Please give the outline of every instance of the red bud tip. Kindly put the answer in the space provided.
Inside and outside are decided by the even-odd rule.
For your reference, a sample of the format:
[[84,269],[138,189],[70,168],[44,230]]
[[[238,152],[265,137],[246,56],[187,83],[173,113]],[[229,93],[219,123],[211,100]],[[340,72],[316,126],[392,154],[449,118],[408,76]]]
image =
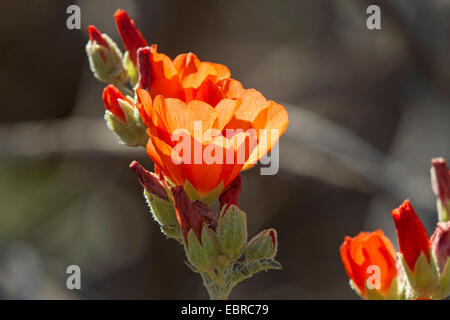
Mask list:
[[271,237],[274,248],[276,245],[276,243],[275,234],[273,230],[270,230],[269,233],[270,238]]
[[138,88],[149,89],[151,85],[152,81],[152,73],[150,61],[151,48],[149,47],[145,47],[143,48],[139,48],[137,52],[138,57],[137,68],[138,66],[139,78]]
[[133,161],[130,165],[130,167],[137,176],[140,183],[148,192],[157,196],[160,198],[168,201],[169,199],[165,189],[162,184],[156,176],[152,173],[148,171],[141,165],[137,161]]
[[91,25],[88,27],[88,31],[91,44],[92,43],[95,41],[100,45],[106,48],[110,48],[109,47],[106,41],[103,37],[99,30],[95,27],[95,26]]
[[118,99],[120,99],[128,101],[124,95],[113,85],[109,85],[104,89],[103,94],[103,100],[105,108],[106,109],[112,113],[121,120],[126,123],[126,120],[125,115],[122,109],[119,104]]
[[402,205],[392,211],[392,214],[397,232],[400,252],[403,254],[405,260],[412,271],[414,271],[415,264],[417,259],[420,255],[422,251],[430,262],[429,251],[430,253],[430,241],[423,225],[413,208],[409,200],[405,200]]
[[195,234],[201,243],[201,232],[203,223],[203,219],[196,209],[183,188],[184,187],[178,186],[171,189],[173,197],[177,218],[182,230],[184,238],[187,244],[187,238],[189,230],[192,228]]
[[131,20],[127,13],[124,10],[120,9],[115,12],[114,16],[116,21],[117,27],[125,47],[129,54],[131,61],[137,66],[137,50],[142,47],[146,47],[147,43],[146,41],[138,29],[137,29],[133,20]]

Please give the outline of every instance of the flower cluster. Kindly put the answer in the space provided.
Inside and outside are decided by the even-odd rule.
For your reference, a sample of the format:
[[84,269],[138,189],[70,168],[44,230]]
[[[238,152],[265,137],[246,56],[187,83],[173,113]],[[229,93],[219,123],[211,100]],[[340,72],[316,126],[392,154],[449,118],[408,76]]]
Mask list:
[[[109,84],[103,91],[106,124],[124,145],[146,147],[147,153],[155,166],[153,174],[134,161],[130,165],[144,188],[144,193],[154,218],[160,224],[163,234],[181,243],[185,248],[187,257],[193,270],[200,273],[212,298],[226,298],[233,287],[239,282],[259,271],[280,268],[279,263],[274,260],[277,249],[277,232],[273,229],[264,230],[247,243],[247,228],[246,213],[239,208],[241,185],[240,172],[251,167],[274,147],[288,125],[288,114],[283,106],[266,98],[255,89],[245,89],[239,81],[232,79],[229,69],[224,65],[202,61],[193,53],[180,54],[173,60],[159,51],[156,45],[149,45],[125,11],[117,10],[115,20],[126,51],[123,55],[114,42],[94,26],[89,27],[89,39],[86,48],[91,68],[96,78]],[[214,212],[210,207],[218,199],[220,203],[219,213]]]
[[392,215],[397,232],[399,251],[397,256],[393,245],[380,229],[372,233],[362,232],[353,238],[347,236],[340,249],[341,258],[350,280],[351,287],[362,297],[366,299],[443,299],[450,294],[450,222],[448,218],[448,208],[450,172],[443,159],[432,159],[431,177],[433,188],[438,198],[438,207],[440,220],[437,224],[436,230],[430,239],[422,223],[412,206],[409,200],[405,200],[400,206],[392,211]]

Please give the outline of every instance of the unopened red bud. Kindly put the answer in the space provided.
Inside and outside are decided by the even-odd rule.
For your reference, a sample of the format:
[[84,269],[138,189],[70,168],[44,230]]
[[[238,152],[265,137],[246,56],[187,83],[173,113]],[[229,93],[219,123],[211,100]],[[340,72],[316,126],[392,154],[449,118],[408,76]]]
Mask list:
[[148,171],[141,165],[137,161],[133,161],[130,165],[130,167],[137,176],[141,185],[150,193],[155,195],[162,199],[169,201],[169,199],[165,189],[163,185],[156,175]]
[[95,26],[92,25],[88,27],[89,40],[86,45],[86,50],[89,60],[90,67],[96,78],[103,82],[118,84],[122,84],[128,80],[128,76],[122,61],[122,54],[113,40],[109,38],[106,34],[102,34]]
[[152,81],[152,74],[150,60],[151,48],[149,47],[144,47],[137,50],[138,58],[138,62],[137,62],[139,77],[138,88],[147,89],[149,89],[151,85]]
[[414,272],[415,264],[421,253],[425,255],[428,261],[430,261],[429,253],[430,249],[430,242],[426,231],[422,223],[413,208],[409,200],[405,200],[402,205],[392,211],[392,214],[397,232],[400,252],[402,253],[410,269]]
[[120,9],[115,12],[115,18],[117,26],[119,32],[123,42],[126,49],[129,53],[130,58],[134,65],[137,65],[137,50],[142,47],[146,47],[147,43],[146,41],[140,32],[136,27],[134,22],[128,15],[124,10]]
[[103,99],[105,108],[109,111],[115,116],[121,120],[126,123],[126,118],[124,112],[121,107],[117,99],[121,99],[127,101],[129,100],[113,85],[109,85],[104,89],[103,94]]

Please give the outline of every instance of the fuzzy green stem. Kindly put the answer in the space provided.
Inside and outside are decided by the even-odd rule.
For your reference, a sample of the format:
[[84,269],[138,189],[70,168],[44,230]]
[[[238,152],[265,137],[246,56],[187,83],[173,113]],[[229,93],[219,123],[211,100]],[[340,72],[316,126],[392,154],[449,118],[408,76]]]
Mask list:
[[275,260],[261,260],[251,263],[246,263],[238,264],[235,268],[235,263],[229,263],[217,270],[217,272],[201,273],[204,285],[208,292],[211,300],[227,300],[232,290],[236,285],[244,280],[249,278],[260,271],[275,270],[281,269],[281,265]]

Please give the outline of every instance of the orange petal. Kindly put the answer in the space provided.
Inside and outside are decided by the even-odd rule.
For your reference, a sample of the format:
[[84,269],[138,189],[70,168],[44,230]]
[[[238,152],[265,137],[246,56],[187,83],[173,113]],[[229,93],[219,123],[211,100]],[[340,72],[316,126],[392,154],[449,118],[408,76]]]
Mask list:
[[279,139],[280,136],[284,133],[289,122],[287,112],[283,106],[273,101],[269,101],[270,104],[268,110],[268,118],[263,130],[258,129],[258,144],[257,148],[255,148],[244,167],[243,170],[245,170],[251,167],[259,160],[267,154],[275,145]]
[[183,91],[177,79],[175,78],[168,79],[166,78],[159,78],[153,80],[150,90],[151,95],[154,97],[161,95],[167,98],[178,98],[182,100],[185,100]]
[[213,79],[213,76],[208,76],[202,83],[197,90],[191,89],[192,90],[185,89],[185,92],[192,92],[191,98],[186,95],[186,102],[194,99],[203,101],[209,104],[214,107],[225,97],[225,95],[221,87],[217,86]]
[[244,91],[241,98],[242,100],[240,107],[236,111],[234,117],[227,126],[227,128],[240,128],[246,130],[251,127],[256,129],[264,127],[267,121],[268,113],[268,108],[270,104],[264,97],[261,93],[254,89],[248,89]]
[[172,62],[170,58],[164,54],[157,52],[157,46],[152,44],[152,51],[150,55],[150,61],[152,70],[152,74],[154,81],[158,80],[162,78],[171,79],[176,75],[177,75],[177,71]]
[[238,100],[227,99],[223,99],[216,105],[215,109],[217,113],[218,119],[218,130],[222,132],[225,126],[230,122],[233,117],[236,110],[237,110],[241,103],[240,99]]
[[156,150],[154,145],[151,139],[148,139],[147,146],[147,152],[150,158],[154,163],[154,164],[160,168],[164,168],[161,158]]
[[232,79],[223,79],[217,83],[223,90],[227,98],[235,99],[237,98],[241,98],[244,93],[245,90],[240,82],[236,80]]
[[219,80],[230,78],[231,74],[229,68],[224,65],[215,63],[207,62],[203,62],[209,64],[213,67],[215,68],[217,74],[216,77],[216,81],[221,81]]
[[171,181],[177,185],[184,185],[187,172],[185,172],[184,164],[173,161],[172,157],[173,155],[176,161],[181,160],[172,152],[173,148],[164,141],[157,136],[151,135],[150,138],[151,138],[154,149],[159,156],[161,163],[158,163],[158,166],[163,170],[165,174]]
[[194,127],[196,122],[201,124],[201,128],[204,132],[209,129],[217,126],[217,113],[213,107],[206,103],[201,101],[195,100],[192,101],[187,104],[178,99],[169,98],[164,100],[164,102],[161,106],[163,110],[162,114],[164,114],[166,118],[165,119],[168,131],[173,132],[178,129],[185,129],[193,136],[195,136]]

